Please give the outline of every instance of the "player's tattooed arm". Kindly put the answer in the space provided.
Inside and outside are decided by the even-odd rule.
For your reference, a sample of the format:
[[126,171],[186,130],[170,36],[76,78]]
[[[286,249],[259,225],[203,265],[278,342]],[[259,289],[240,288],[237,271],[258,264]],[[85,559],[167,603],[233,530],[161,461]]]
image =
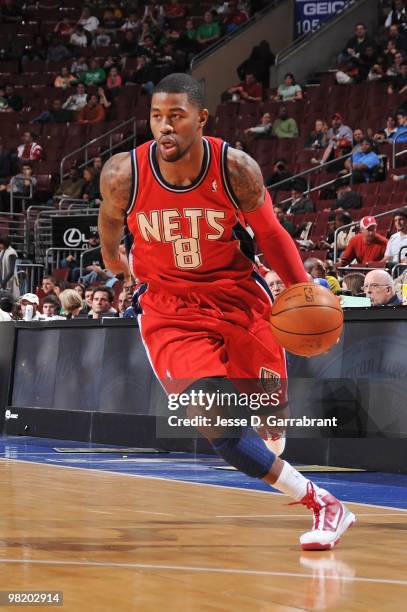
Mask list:
[[118,153],[108,160],[103,167],[100,179],[100,189],[102,196],[102,203],[100,207],[98,225],[104,263],[108,269],[117,274],[122,273],[127,279],[130,275],[127,259],[120,252],[119,248],[123,235],[123,230],[130,194],[132,178],[130,153]]
[[242,211],[247,212],[254,210],[264,202],[265,192],[263,177],[260,169],[256,161],[244,152],[236,149],[228,148],[227,160],[227,164],[230,182],[240,207]]

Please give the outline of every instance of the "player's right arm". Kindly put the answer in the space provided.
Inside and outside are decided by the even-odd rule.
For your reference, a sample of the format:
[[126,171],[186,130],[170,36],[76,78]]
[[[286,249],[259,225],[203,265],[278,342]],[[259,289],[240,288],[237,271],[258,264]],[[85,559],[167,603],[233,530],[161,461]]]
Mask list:
[[103,167],[100,179],[100,189],[102,196],[102,203],[100,207],[98,225],[103,260],[106,268],[116,274],[124,274],[125,282],[132,278],[127,258],[119,252],[119,248],[123,235],[123,230],[128,207],[132,180],[132,175],[130,153],[118,153],[108,160]]

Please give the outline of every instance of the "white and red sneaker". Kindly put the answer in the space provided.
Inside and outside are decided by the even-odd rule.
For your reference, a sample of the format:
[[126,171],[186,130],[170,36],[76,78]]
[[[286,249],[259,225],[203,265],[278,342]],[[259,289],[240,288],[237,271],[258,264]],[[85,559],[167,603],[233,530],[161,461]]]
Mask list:
[[256,428],[257,432],[263,440],[268,449],[272,452],[277,456],[280,456],[283,452],[285,448],[286,440],[286,433],[270,433],[265,426],[260,426]]
[[345,505],[338,500],[326,490],[319,488],[315,488],[312,482],[308,482],[306,495],[299,502],[293,502],[289,505],[302,504],[313,511],[313,529],[301,535],[300,542],[302,550],[330,550],[338,543],[340,538],[347,529],[355,522],[356,518],[354,514],[347,509]]

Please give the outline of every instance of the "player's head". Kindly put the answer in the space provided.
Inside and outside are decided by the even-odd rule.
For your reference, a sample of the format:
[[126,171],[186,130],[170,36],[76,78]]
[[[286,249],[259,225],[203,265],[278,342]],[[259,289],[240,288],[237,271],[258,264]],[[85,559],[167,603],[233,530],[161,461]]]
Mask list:
[[175,162],[182,158],[190,149],[194,143],[202,137],[202,130],[207,120],[208,112],[204,107],[203,93],[200,84],[194,79],[185,73],[173,73],[160,81],[156,86],[153,92],[151,105],[150,122],[153,135],[158,144],[158,154],[165,162]]

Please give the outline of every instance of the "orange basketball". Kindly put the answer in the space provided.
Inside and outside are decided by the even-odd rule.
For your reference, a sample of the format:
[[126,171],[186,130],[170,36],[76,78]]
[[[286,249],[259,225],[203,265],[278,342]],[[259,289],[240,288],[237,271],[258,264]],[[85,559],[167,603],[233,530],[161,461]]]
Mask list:
[[338,299],[331,291],[320,285],[312,283],[302,283],[291,286],[278,296],[272,308],[271,321],[273,332],[278,342],[291,353],[302,356],[312,356],[327,352],[337,342],[341,335],[343,327],[343,312]]

